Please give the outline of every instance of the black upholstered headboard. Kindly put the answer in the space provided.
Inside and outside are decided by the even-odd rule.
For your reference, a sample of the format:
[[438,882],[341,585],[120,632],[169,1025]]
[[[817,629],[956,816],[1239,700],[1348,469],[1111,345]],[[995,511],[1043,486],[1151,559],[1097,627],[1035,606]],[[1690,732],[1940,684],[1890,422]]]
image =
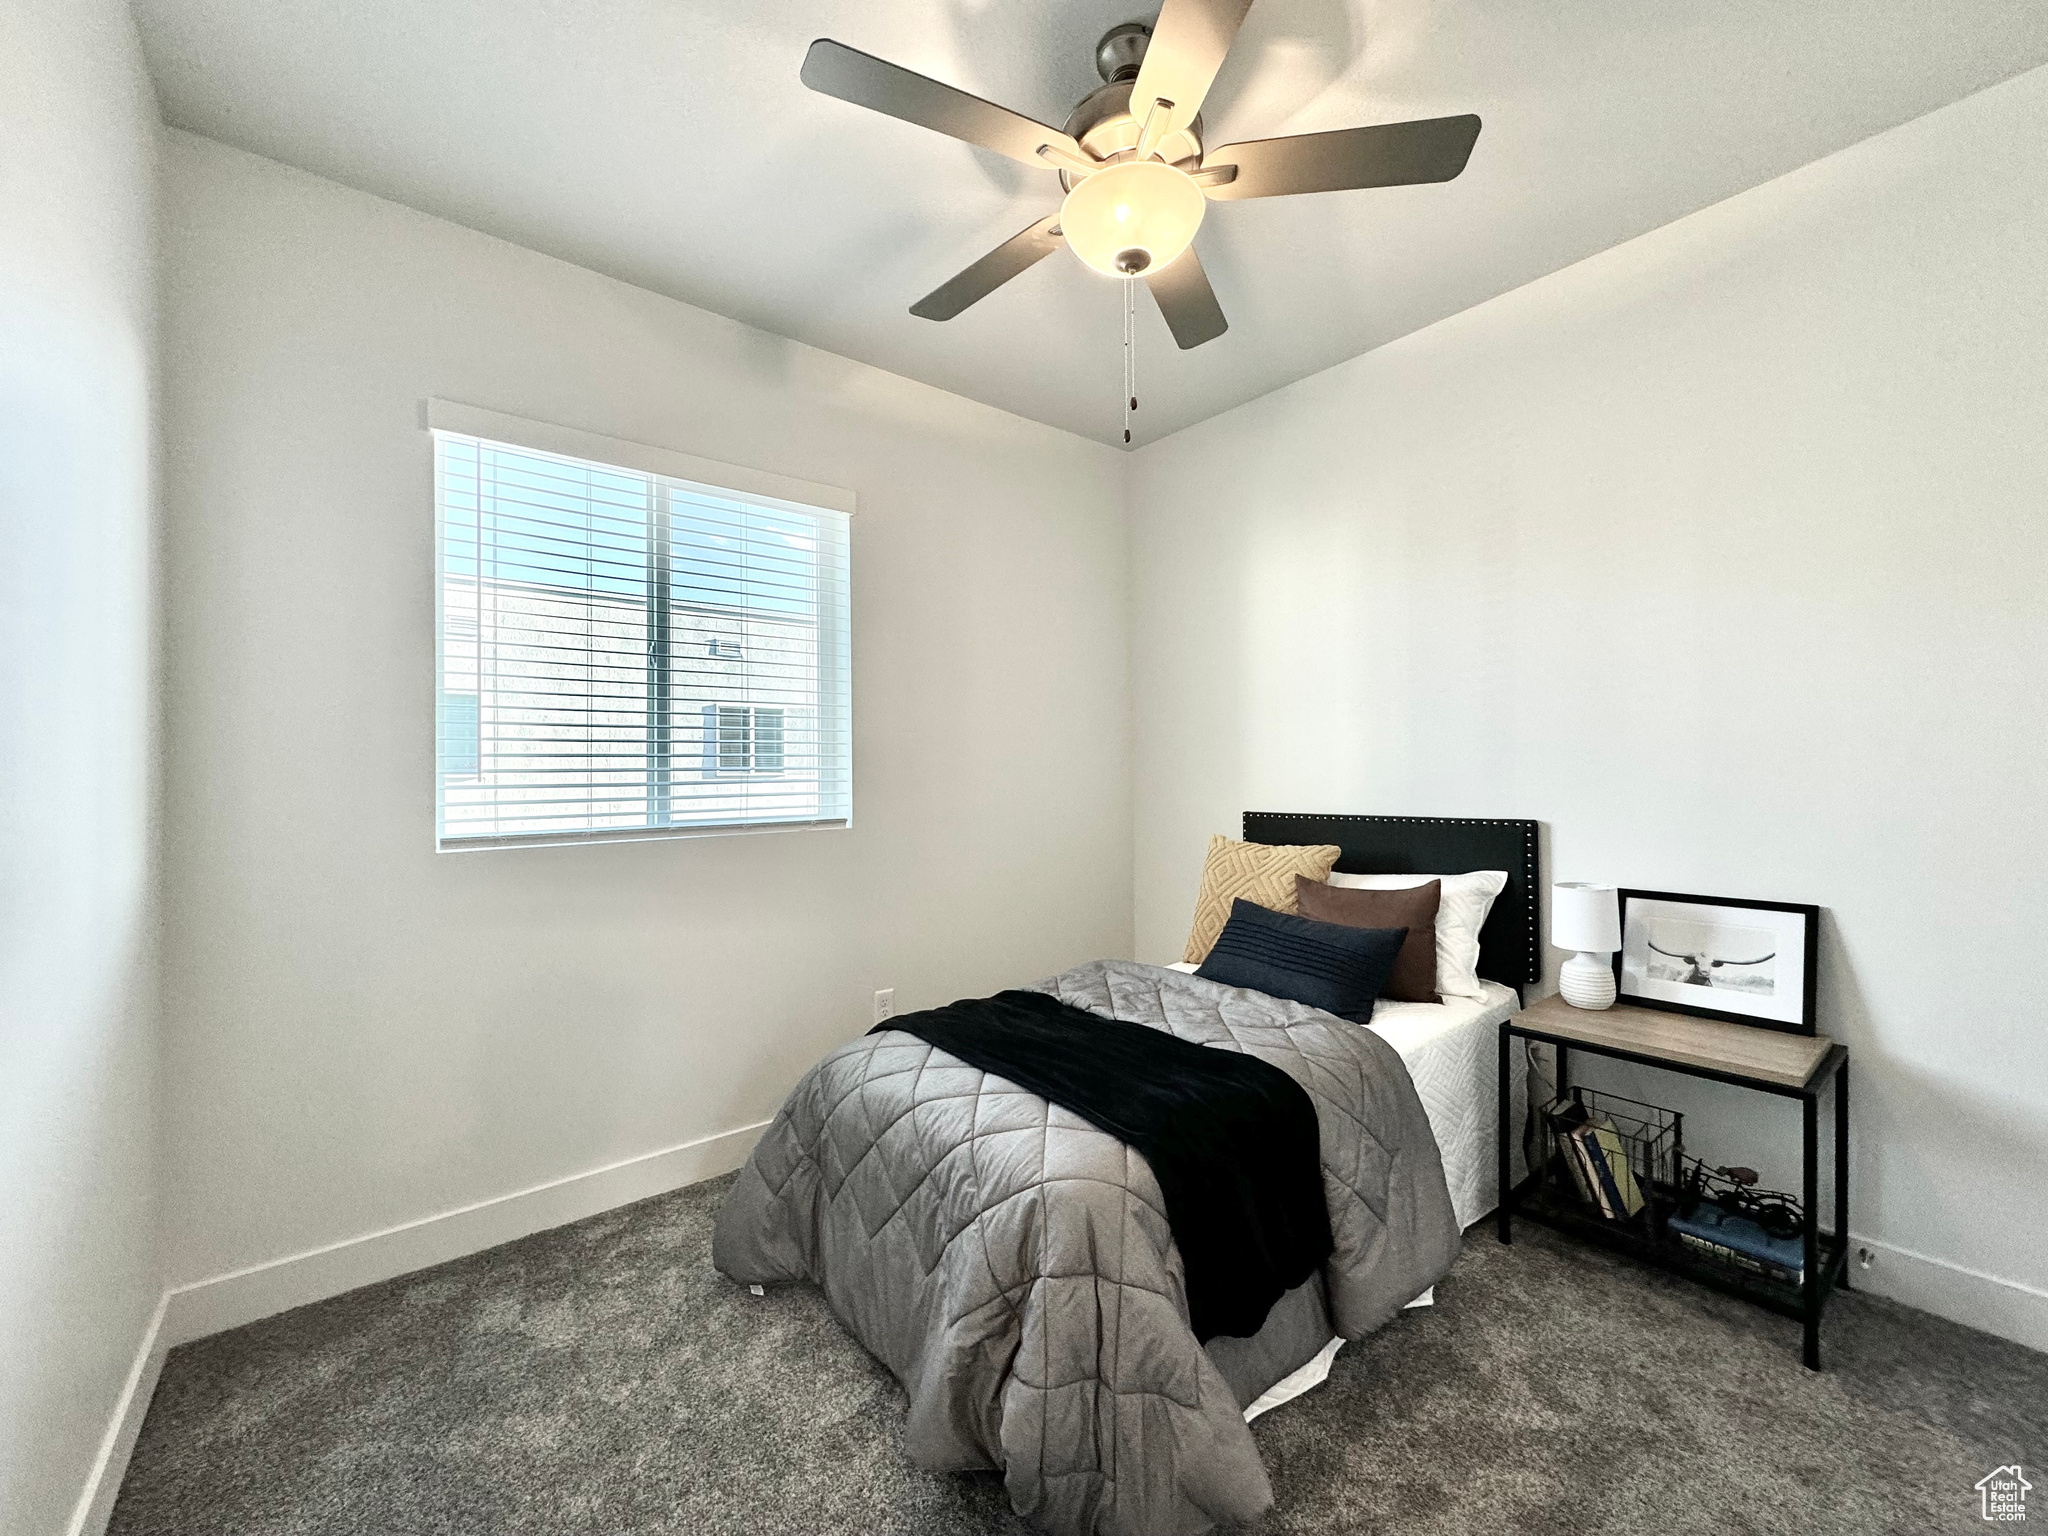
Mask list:
[[1242,831],[1246,841],[1269,845],[1338,845],[1343,851],[1334,868],[1339,872],[1453,874],[1485,869],[1506,870],[1509,882],[1495,902],[1481,933],[1480,976],[1518,988],[1543,980],[1543,959],[1537,822],[1533,820],[1337,815],[1245,812]]

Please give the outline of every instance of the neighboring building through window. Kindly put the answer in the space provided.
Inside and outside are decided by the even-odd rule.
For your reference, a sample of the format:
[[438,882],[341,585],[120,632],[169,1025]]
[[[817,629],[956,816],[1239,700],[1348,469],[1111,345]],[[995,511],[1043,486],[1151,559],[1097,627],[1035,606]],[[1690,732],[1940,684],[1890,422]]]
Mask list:
[[780,707],[735,705],[705,705],[702,710],[702,760],[706,777],[724,774],[780,774],[784,769],[785,711]]
[[[726,470],[749,485],[733,490],[658,470],[677,455],[536,427],[548,444],[524,447],[492,436],[493,418],[434,403],[439,573],[438,841],[442,848],[670,835],[766,826],[845,825],[851,817],[848,511],[756,489],[770,477]],[[650,468],[554,451],[558,441],[621,458],[657,461]],[[842,498],[825,487],[772,484]]]

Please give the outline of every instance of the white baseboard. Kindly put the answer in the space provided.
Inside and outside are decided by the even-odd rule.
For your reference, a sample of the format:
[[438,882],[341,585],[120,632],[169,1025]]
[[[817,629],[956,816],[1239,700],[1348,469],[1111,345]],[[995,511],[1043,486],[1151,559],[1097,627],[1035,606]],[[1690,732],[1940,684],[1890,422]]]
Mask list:
[[100,1536],[105,1531],[168,1350],[174,1346],[296,1307],[456,1258],[730,1172],[744,1162],[768,1122],[764,1121],[167,1291],[154,1310],[65,1535]]
[[162,1333],[171,1347],[367,1285],[386,1280],[730,1172],[744,1162],[768,1122],[764,1121],[177,1288],[167,1293]]
[[156,1305],[66,1531],[66,1536],[101,1536],[109,1520],[169,1346],[164,1331],[168,1292]]
[[[1891,1299],[1959,1323],[2048,1353],[2048,1291],[1981,1272],[1852,1232],[1847,1274],[1851,1287]],[[1857,1268],[1857,1249],[1869,1249],[1874,1261],[1869,1269]]]

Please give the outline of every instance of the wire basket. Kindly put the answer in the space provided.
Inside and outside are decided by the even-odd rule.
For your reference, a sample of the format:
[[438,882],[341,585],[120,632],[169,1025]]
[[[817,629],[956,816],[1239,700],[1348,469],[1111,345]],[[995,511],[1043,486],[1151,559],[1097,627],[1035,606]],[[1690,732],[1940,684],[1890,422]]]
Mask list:
[[1650,1229],[1658,1227],[1671,1209],[1679,1183],[1683,1153],[1682,1115],[1675,1111],[1575,1085],[1540,1108],[1541,1167],[1557,1198],[1603,1220]]

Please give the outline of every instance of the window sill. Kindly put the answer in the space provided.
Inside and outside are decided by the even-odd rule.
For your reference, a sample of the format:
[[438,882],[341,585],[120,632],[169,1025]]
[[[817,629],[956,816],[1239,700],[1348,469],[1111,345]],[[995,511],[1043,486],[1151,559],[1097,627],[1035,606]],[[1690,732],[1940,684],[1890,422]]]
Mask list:
[[460,853],[522,848],[578,846],[594,844],[675,840],[807,830],[849,829],[851,817],[660,827],[650,826],[575,832],[445,838],[437,842],[437,853]]

